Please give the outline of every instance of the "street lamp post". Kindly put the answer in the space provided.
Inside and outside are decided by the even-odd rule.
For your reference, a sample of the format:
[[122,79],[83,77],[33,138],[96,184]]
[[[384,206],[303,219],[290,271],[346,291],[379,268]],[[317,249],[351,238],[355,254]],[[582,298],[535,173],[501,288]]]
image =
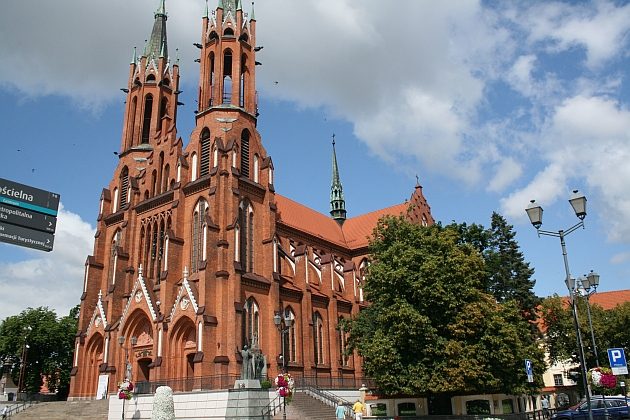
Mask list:
[[[124,349],[125,353],[125,375],[123,381],[126,380],[131,382],[132,367],[129,358],[129,347],[124,345],[125,341],[125,336],[121,335],[118,338],[119,345]],[[125,398],[122,401],[122,412],[121,419],[124,420],[125,416]],[[137,341],[137,337],[132,336],[130,340],[132,347],[136,345]]]
[[577,345],[583,386],[585,390],[589,420],[593,420],[590,391],[588,386],[583,344],[579,324],[575,294],[576,289],[575,280],[571,278],[568,261],[565,241],[565,237],[579,228],[584,228],[584,224],[583,220],[586,216],[586,197],[575,189],[569,200],[569,201],[576,215],[580,221],[566,230],[550,231],[541,229],[543,209],[532,200],[526,211],[532,225],[536,228],[538,235],[550,236],[559,238],[561,245],[566,276],[565,283],[569,291],[569,296],[572,309],[574,328],[575,328]]
[[[599,284],[600,276],[592,270],[588,275],[581,276],[577,279],[580,286],[580,290],[586,301],[587,311],[587,315],[593,348],[593,352],[595,357],[596,367],[600,367],[598,352],[593,327],[590,306],[590,296],[594,294]],[[607,420],[609,417],[609,413],[606,404],[604,395],[602,395],[602,400],[604,404],[604,416]]]
[[[273,319],[276,327],[279,330],[281,338],[281,348],[282,368],[282,372],[286,374],[287,370],[285,352],[285,334],[288,334],[290,330],[293,323],[292,318],[287,312],[283,318],[280,313],[276,312]],[[283,420],[286,420],[286,397],[283,397]]]
[[32,326],[25,326],[24,329],[24,339],[21,358],[20,372],[19,376],[18,385],[18,397],[23,390],[25,378],[24,379],[26,367],[26,361],[28,350],[30,347],[27,342],[28,340],[28,335],[32,330]]

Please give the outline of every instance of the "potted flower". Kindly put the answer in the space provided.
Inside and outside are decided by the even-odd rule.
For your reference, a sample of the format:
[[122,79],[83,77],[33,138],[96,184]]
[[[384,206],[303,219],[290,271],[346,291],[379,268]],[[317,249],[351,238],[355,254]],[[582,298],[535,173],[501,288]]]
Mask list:
[[134,388],[133,384],[128,380],[126,380],[119,384],[119,387],[118,398],[124,400],[130,400],[132,397],[132,392]]

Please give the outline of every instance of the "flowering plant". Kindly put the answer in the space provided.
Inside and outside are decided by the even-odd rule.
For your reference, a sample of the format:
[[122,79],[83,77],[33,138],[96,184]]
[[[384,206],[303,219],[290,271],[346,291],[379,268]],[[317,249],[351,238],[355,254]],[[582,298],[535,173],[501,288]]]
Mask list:
[[173,393],[171,388],[167,386],[161,386],[156,389],[154,399],[151,420],[175,420],[174,404],[173,399]]
[[611,369],[598,367],[591,369],[588,373],[588,377],[589,375],[593,386],[597,387],[601,387],[609,389],[615,388],[617,385],[616,377],[612,373]]
[[277,393],[281,396],[285,398],[285,402],[288,403],[290,402],[293,394],[294,388],[294,381],[289,373],[280,373],[275,379],[275,384],[277,388]]
[[119,388],[118,397],[120,399],[126,400],[130,400],[132,397],[132,392],[134,388],[133,384],[128,380],[126,380],[119,384]]

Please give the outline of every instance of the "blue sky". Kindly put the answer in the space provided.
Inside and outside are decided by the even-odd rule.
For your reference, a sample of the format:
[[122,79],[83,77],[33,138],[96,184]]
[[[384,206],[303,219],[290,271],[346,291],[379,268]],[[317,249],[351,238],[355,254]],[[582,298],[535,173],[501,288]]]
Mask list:
[[[265,48],[258,53],[259,129],[276,169],[276,191],[326,214],[329,210],[331,135],[336,134],[338,158],[349,217],[402,202],[411,194],[418,175],[436,220],[488,224],[493,211],[501,212],[514,227],[523,252],[536,271],[536,292],[542,296],[565,293],[562,257],[558,239],[537,237],[523,210],[533,198],[545,207],[544,229],[556,230],[569,227],[577,221],[567,201],[572,189],[579,189],[589,198],[586,227],[567,238],[570,267],[576,276],[593,269],[601,274],[601,290],[630,289],[630,118],[629,47],[630,7],[626,2],[519,2],[433,1],[267,0],[256,3],[257,42]],[[110,181],[120,145],[124,95],[119,89],[126,86],[133,46],[141,47],[151,31],[157,0],[111,0],[107,2],[8,0],[0,17],[0,120],[3,162],[0,177],[60,193],[62,205],[53,252],[48,254],[0,244],[0,320],[29,306],[47,305],[63,315],[80,297],[85,257],[91,253],[100,192]],[[167,1],[169,53],[179,48],[182,93],[177,123],[180,136],[187,142],[194,123],[193,113],[198,77],[197,50],[192,44],[199,41],[204,0]]]

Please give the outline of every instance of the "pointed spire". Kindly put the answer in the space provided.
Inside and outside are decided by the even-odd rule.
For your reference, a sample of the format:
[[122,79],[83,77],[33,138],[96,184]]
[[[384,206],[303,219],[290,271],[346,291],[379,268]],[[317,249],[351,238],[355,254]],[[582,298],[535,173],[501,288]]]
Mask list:
[[158,8],[155,14],[158,15],[166,15],[165,6],[165,0],[160,0],[160,3]]
[[236,10],[242,10],[242,7],[241,0],[236,0]]
[[209,11],[208,0],[206,0],[205,5],[205,7],[204,16],[202,17],[209,18]]
[[131,63],[129,64],[136,64],[137,62],[137,50],[135,46],[134,46],[133,50],[133,54]]
[[335,133],[332,136],[332,146],[333,150],[332,157],[332,181],[330,199],[331,208],[330,215],[341,225],[345,221],[346,217],[345,201],[344,198],[342,185],[340,179],[336,155],[335,142]]
[[254,7],[254,3],[252,0],[252,6],[251,13],[250,17],[251,16],[250,20],[254,20],[254,21],[256,20],[255,15]]
[[223,9],[224,5],[223,4],[223,0],[219,0],[218,2],[218,6],[216,7]]
[[144,55],[150,59],[161,57],[168,57],[168,52],[166,26],[167,16],[165,6],[165,0],[160,0],[159,5],[154,15],[155,20],[151,35],[147,45],[146,46]]

